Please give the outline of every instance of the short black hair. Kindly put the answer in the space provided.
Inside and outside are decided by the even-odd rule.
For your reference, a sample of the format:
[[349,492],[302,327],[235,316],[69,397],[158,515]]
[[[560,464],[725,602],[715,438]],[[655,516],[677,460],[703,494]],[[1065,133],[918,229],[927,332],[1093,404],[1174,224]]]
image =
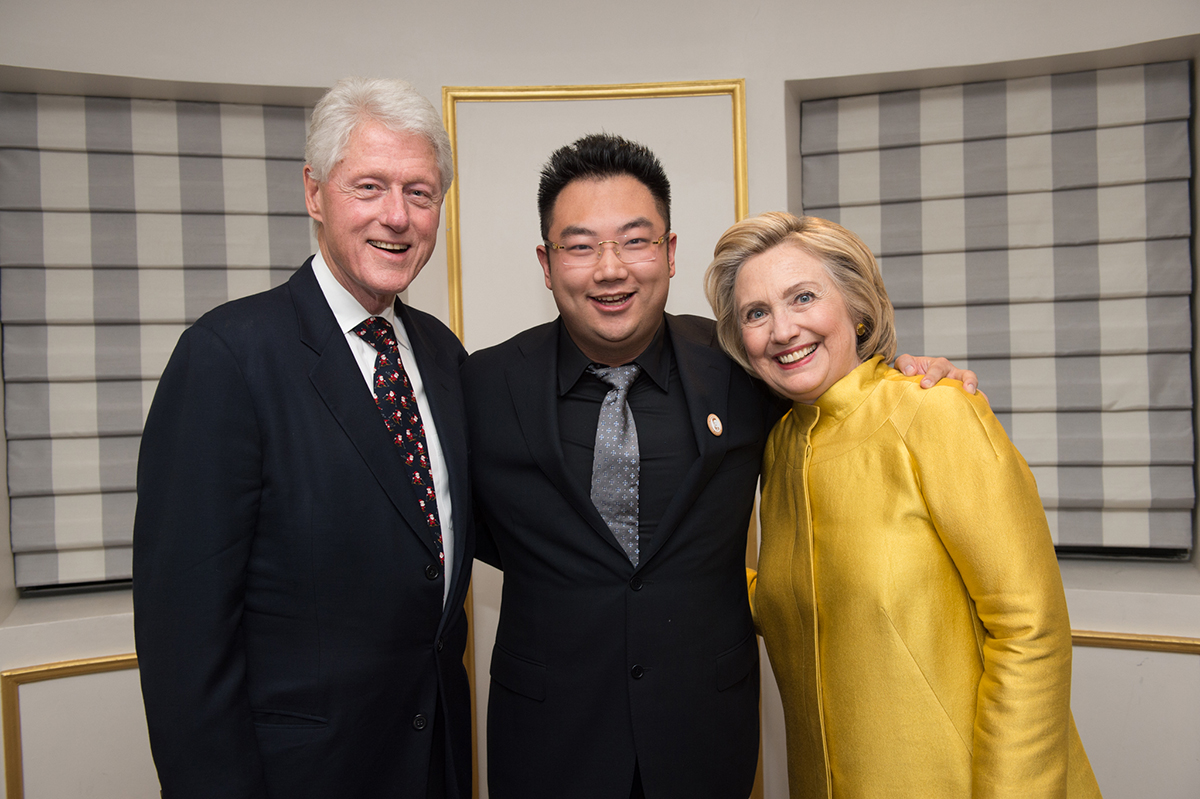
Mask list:
[[542,239],[548,238],[553,209],[560,194],[573,181],[583,179],[598,180],[625,175],[635,178],[649,189],[658,210],[670,231],[670,184],[660,161],[646,146],[612,134],[589,134],[555,151],[542,170],[538,194],[538,202]]

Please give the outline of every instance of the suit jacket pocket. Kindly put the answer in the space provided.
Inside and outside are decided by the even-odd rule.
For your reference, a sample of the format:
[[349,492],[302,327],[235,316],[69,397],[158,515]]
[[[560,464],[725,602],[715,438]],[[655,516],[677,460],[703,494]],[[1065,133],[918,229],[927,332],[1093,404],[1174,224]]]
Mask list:
[[328,723],[326,718],[313,715],[277,710],[253,710],[252,715],[253,723],[257,726],[286,727],[325,727]]
[[716,663],[717,691],[724,691],[745,679],[758,664],[759,658],[759,653],[756,634],[752,633],[737,645],[718,656]]
[[495,645],[493,651],[490,672],[492,679],[509,690],[535,700],[542,701],[546,698],[546,666],[513,654],[499,645]]

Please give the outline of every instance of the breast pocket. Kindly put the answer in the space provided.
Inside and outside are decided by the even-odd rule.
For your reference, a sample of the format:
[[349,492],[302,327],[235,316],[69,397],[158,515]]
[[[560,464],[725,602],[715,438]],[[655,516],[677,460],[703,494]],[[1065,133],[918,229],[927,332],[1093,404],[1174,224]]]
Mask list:
[[751,463],[756,472],[760,467],[763,453],[763,441],[756,441],[751,443],[732,448],[725,453],[718,468],[720,472],[737,469]]

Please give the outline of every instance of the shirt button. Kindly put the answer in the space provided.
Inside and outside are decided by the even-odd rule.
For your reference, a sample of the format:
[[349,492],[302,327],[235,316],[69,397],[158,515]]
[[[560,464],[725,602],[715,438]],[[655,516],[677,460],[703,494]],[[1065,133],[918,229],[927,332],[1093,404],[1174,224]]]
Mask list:
[[417,714],[414,719],[412,724],[414,729],[419,731],[425,729],[427,725],[427,718],[422,714]]
[[634,576],[630,581],[630,587],[635,591],[640,591],[643,587],[643,579],[639,576]]
[[431,564],[426,567],[425,574],[428,580],[435,580],[440,576],[440,571],[436,565]]
[[640,679],[644,676],[645,670],[641,665],[635,664],[631,669],[630,674],[633,679]]

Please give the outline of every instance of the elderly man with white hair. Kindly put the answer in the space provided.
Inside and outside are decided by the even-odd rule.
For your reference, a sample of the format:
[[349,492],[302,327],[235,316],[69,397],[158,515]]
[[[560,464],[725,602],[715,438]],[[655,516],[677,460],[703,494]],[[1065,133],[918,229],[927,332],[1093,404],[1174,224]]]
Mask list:
[[303,171],[307,209],[316,226],[319,249],[284,285],[210,311],[183,334],[162,377],[145,426],[139,462],[134,547],[135,630],[152,752],[165,797],[372,797],[457,799],[471,794],[470,689],[462,660],[467,637],[464,603],[474,550],[459,367],[466,353],[444,324],[396,299],[424,267],[435,246],[442,200],[453,176],[449,142],[436,110],[404,81],[348,79],[335,85],[314,109]]

